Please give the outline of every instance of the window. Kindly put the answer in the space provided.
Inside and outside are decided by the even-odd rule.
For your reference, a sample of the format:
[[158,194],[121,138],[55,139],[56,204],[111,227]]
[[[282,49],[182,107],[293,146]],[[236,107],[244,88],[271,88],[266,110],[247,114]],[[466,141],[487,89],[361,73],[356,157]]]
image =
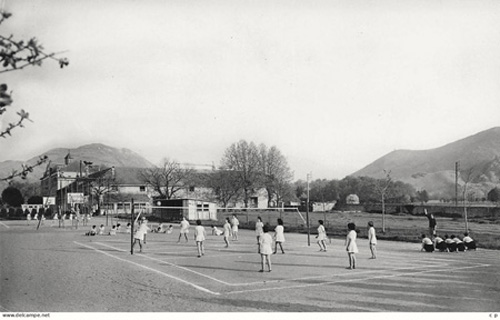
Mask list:
[[195,186],[189,186],[189,192],[194,192],[195,190]]
[[250,206],[253,207],[258,207],[258,197],[251,197],[250,200]]
[[198,205],[197,203],[197,211],[209,211],[209,205],[208,203],[204,204],[203,203],[199,203]]
[[140,186],[139,189],[140,192],[145,192],[146,191],[146,187],[144,186]]

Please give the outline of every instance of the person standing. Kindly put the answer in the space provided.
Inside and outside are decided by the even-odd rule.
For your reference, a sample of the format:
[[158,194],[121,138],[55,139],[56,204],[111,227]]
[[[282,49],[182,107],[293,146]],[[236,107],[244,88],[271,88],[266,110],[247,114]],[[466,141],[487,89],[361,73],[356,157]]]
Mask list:
[[275,242],[275,248],[273,254],[276,254],[278,245],[279,245],[283,255],[285,253],[282,246],[283,242],[285,242],[284,232],[284,228],[282,219],[277,219],[277,222],[278,224],[275,229],[275,236],[274,234]]
[[137,230],[134,234],[134,241],[132,246],[132,250],[133,250],[137,242],[139,244],[139,248],[140,248],[139,252],[142,252],[142,243],[144,240],[144,228],[141,226],[145,223],[141,221],[140,225]]
[[348,223],[347,228],[348,226],[348,232],[345,243],[347,254],[348,252],[349,263],[349,267],[346,268],[352,270],[356,268],[356,258],[355,254],[359,252],[358,249],[356,242],[357,234],[355,230],[356,228],[355,224],[351,222],[352,223]]
[[201,220],[199,219],[195,221],[197,225],[195,228],[194,234],[194,238],[196,242],[198,251],[198,258],[200,258],[203,254],[204,256],[204,242],[206,238],[206,232],[205,228],[201,225]]
[[320,251],[327,251],[326,244],[327,234],[326,236],[326,231],[323,224],[324,223],[322,219],[318,221],[319,225],[317,231],[318,231],[318,235],[315,237],[319,240],[317,242],[320,248]]
[[146,244],[146,242],[147,232],[151,230],[147,225],[148,221],[145,217],[143,217],[139,227],[139,229],[142,233],[143,234],[143,238],[142,239],[144,244]]
[[223,238],[226,245],[225,246],[226,248],[229,247],[229,238],[231,235],[231,227],[229,217],[226,217],[226,219],[225,223],[223,227],[224,231],[223,232]]
[[260,235],[259,240],[259,252],[261,256],[261,268],[258,272],[264,272],[265,265],[267,264],[268,268],[268,271],[271,272],[272,270],[271,255],[273,253],[272,248],[272,242],[273,240],[270,234],[268,233],[269,229],[267,225],[266,225],[264,226],[263,227],[263,233]]
[[179,243],[182,237],[183,235],[187,243],[188,241],[188,236],[190,224],[189,223],[186,219],[187,218],[183,217],[181,222],[180,223],[180,232],[179,237],[177,243]]
[[231,221],[232,233],[232,240],[234,241],[238,241],[238,237],[239,221],[236,216],[236,215],[233,214]]
[[373,221],[369,221],[368,224],[368,234],[369,246],[371,253],[371,259],[376,259],[376,245],[377,243],[376,234]]
[[258,247],[259,249],[260,250],[260,238],[263,233],[263,225],[264,227],[262,220],[260,216],[257,217],[257,223],[256,221],[255,228],[256,236]]
[[427,212],[427,209],[424,209],[424,212],[428,219],[429,223],[429,234],[433,237],[437,236],[436,235],[436,230],[437,222],[433,214]]

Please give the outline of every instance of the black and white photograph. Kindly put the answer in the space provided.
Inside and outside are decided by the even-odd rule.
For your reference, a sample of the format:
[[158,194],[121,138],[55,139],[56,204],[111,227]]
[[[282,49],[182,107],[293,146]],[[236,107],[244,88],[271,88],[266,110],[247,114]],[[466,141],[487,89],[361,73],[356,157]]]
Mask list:
[[3,318],[125,318],[235,318],[274,317],[411,318],[500,319],[500,2],[491,0],[140,0],[0,0],[0,312]]

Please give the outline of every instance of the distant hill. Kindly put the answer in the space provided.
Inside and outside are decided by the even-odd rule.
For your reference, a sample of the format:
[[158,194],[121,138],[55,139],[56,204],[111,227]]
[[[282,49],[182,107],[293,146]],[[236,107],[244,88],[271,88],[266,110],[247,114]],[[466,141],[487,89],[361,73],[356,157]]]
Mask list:
[[[138,154],[128,149],[121,149],[115,148],[98,143],[81,146],[73,149],[69,148],[58,148],[49,150],[41,155],[46,155],[52,164],[63,164],[65,157],[69,151],[74,161],[84,160],[93,162],[95,166],[109,167],[113,166],[118,167],[151,167],[153,164]],[[22,163],[33,164],[40,158],[38,156],[24,162],[20,161],[8,161],[0,162],[0,177],[8,176],[13,170],[20,170]],[[47,164],[35,168],[33,172],[28,175],[28,182],[38,181],[42,176],[46,168]],[[0,183],[0,191],[6,187],[7,183]]]
[[[495,127],[441,147],[433,149],[416,151],[410,150],[396,150],[376,160],[367,166],[352,174],[352,176],[367,176],[381,179],[384,175],[383,169],[390,170],[392,178],[409,183],[421,190],[426,189],[432,196],[448,198],[455,196],[455,163],[459,160],[461,170],[472,168],[474,175],[467,189],[474,190],[479,197],[484,196],[496,185],[500,183],[500,127]],[[458,184],[463,183],[461,178]]]

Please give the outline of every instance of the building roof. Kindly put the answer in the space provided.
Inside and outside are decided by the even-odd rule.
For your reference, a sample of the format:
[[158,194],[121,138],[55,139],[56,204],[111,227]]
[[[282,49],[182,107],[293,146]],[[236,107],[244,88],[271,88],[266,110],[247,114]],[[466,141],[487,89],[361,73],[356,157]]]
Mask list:
[[144,185],[145,183],[139,178],[141,170],[145,169],[144,168],[122,167],[116,167],[115,170],[116,179],[120,184],[131,185]]

